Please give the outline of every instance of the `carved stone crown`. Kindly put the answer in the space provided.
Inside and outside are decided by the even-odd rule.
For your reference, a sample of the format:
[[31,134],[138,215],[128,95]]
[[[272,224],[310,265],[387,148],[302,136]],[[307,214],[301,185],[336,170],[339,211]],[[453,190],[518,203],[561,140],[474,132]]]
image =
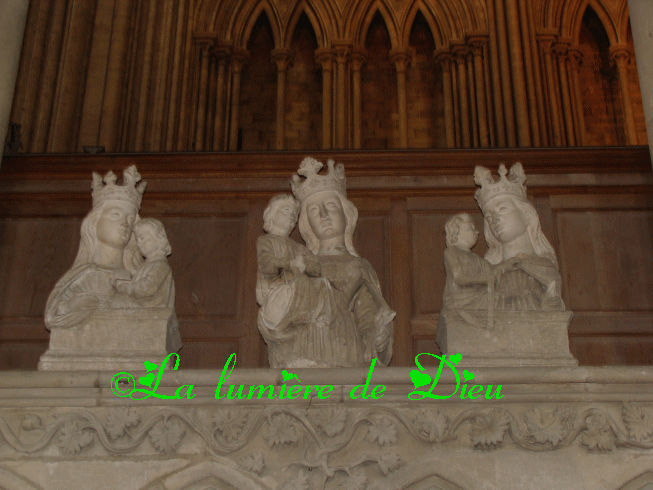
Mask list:
[[[336,165],[333,159],[329,159],[327,163],[328,167],[328,171],[326,175],[320,175],[319,172],[323,167],[322,163],[311,157],[307,157],[301,163],[297,173],[292,178],[291,185],[293,193],[301,203],[311,195],[319,192],[328,191],[334,191],[339,193],[346,197],[346,180],[344,170],[344,166],[340,163]],[[306,177],[303,181],[299,175]]]
[[141,180],[141,176],[137,171],[136,166],[132,165],[123,171],[123,185],[116,185],[117,176],[110,170],[103,178],[97,173],[93,172],[92,195],[94,208],[107,201],[122,201],[130,203],[136,207],[136,209],[140,209],[142,197],[146,187],[146,182],[137,183]]
[[495,181],[490,170],[484,167],[478,166],[475,168],[474,181],[480,188],[475,192],[475,197],[481,209],[491,200],[503,196],[514,196],[526,201],[526,186],[524,185],[526,177],[521,163],[517,162],[511,168],[508,173],[504,164],[500,164],[498,171],[499,176],[499,180]]

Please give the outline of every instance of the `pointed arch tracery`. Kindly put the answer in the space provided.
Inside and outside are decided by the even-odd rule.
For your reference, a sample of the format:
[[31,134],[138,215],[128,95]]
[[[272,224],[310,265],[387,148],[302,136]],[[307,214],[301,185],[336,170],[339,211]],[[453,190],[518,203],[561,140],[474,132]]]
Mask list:
[[594,10],[601,21],[606,32],[611,46],[617,44],[617,29],[613,18],[603,4],[602,0],[565,0],[560,9],[560,17],[558,22],[554,27],[560,27],[561,37],[572,39],[572,45],[578,44],[579,40],[580,27],[582,23],[583,17],[588,6]]
[[228,32],[230,35],[226,39],[233,39],[234,47],[245,49],[254,26],[261,14],[265,14],[271,27],[275,48],[281,48],[281,24],[278,11],[268,0],[264,0],[258,3],[254,2],[246,4],[240,9],[235,11],[229,23]]
[[392,49],[397,49],[401,47],[398,31],[398,23],[392,9],[388,7],[384,0],[369,0],[371,1],[358,3],[345,23],[345,35],[350,38],[355,46],[364,46],[369,28],[373,19],[377,12],[382,16],[390,37]]
[[[430,28],[434,40],[437,48],[444,45],[450,36],[451,29],[447,20],[440,17],[435,17],[433,11],[421,0],[415,0],[413,4],[407,12],[401,27],[402,37],[402,46],[408,46],[411,32],[417,14],[421,13],[424,17]],[[438,14],[442,15],[441,10]]]
[[319,2],[315,2],[310,4],[305,0],[299,0],[291,12],[290,16],[283,33],[282,42],[282,47],[289,47],[299,20],[303,12],[308,17],[316,36],[319,48],[329,46],[335,36],[333,28],[336,24],[331,11]]

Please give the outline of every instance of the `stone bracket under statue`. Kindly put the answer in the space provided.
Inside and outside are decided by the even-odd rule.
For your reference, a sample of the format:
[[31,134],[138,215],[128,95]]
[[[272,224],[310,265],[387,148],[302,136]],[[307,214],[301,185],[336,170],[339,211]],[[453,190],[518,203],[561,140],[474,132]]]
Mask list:
[[38,366],[39,370],[52,371],[143,371],[145,361],[160,365],[170,352],[175,352],[171,331],[176,325],[176,315],[171,308],[135,309],[137,308],[116,310],[97,310],[89,318],[72,327],[52,329],[49,348],[41,358]]
[[462,357],[461,366],[505,366],[524,367],[545,366],[574,367],[579,363],[569,351],[568,330],[573,315],[572,311],[494,311],[494,326],[490,329],[472,324],[468,321],[484,322],[487,318],[487,310],[468,310],[464,312],[467,320],[454,310],[442,310],[440,314],[436,342],[443,353],[460,353]]

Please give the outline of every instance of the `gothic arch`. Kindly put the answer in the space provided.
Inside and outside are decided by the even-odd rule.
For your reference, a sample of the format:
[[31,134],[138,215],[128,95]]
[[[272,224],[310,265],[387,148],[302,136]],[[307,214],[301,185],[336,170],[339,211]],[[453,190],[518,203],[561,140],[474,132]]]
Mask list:
[[281,24],[277,9],[267,0],[262,0],[259,2],[250,2],[241,6],[243,7],[235,12],[230,24],[228,31],[231,35],[227,38],[233,39],[235,46],[240,48],[245,49],[249,39],[253,27],[262,13],[265,13],[271,26],[275,48],[281,47]]
[[[295,6],[290,16],[283,34],[282,43],[282,47],[289,47],[298,21],[302,13],[306,14],[314,30],[318,43],[318,47],[328,47],[334,36],[329,25],[333,25],[333,21],[328,14],[325,16],[324,8],[322,11],[316,11],[317,3],[312,5],[305,0],[299,0]],[[324,25],[325,17],[331,24]]]
[[[402,46],[408,46],[411,30],[418,12],[421,12],[429,26],[437,48],[442,46],[451,38],[450,34],[451,30],[447,22],[435,17],[433,11],[421,0],[415,0],[408,11],[401,28],[402,40]],[[445,28],[440,24],[444,24]]]
[[560,25],[561,37],[572,39],[572,45],[577,45],[579,41],[579,33],[583,17],[588,6],[594,10],[601,21],[606,32],[611,46],[617,44],[617,33],[614,21],[600,0],[567,0],[563,9]]
[[617,39],[620,44],[627,44],[627,33],[630,19],[629,14],[628,6],[626,0],[622,0],[622,3],[616,18],[617,34]]
[[142,488],[142,490],[157,490],[163,487],[170,490],[194,490],[198,488],[223,488],[231,490],[272,490],[269,486],[260,481],[236,469],[234,462],[210,461],[205,461],[173,472],[158,479]]
[[367,2],[360,2],[351,13],[345,24],[345,34],[348,38],[352,39],[355,46],[364,46],[369,27],[376,13],[379,12],[383,19],[390,36],[392,49],[397,49],[401,47],[398,31],[398,25],[396,17],[393,14],[393,10],[386,5],[385,0],[371,0]]

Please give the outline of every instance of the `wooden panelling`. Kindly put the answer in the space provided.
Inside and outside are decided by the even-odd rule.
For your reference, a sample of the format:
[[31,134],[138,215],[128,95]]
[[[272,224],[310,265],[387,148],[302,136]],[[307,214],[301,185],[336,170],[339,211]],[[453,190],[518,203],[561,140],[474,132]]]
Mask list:
[[[484,164],[495,170],[501,160],[509,165],[520,159],[526,168],[529,197],[538,210],[543,230],[557,251],[563,278],[563,297],[568,308],[575,311],[570,331],[571,348],[583,365],[653,363],[653,175],[647,149],[606,148],[569,150],[434,151],[414,152],[337,152],[332,155],[314,153],[324,161],[332,156],[346,164],[349,196],[360,211],[354,242],[357,251],[374,265],[387,301],[398,313],[395,325],[395,355],[392,366],[412,365],[416,353],[439,352],[434,342],[445,279],[443,252],[445,247],[444,224],[454,213],[469,212],[480,232],[484,223],[473,196],[473,165]],[[267,350],[256,326],[256,238],[262,234],[262,213],[271,195],[289,191],[288,180],[305,154],[287,152],[259,154],[131,155],[6,157],[0,170],[0,369],[34,369],[49,336],[43,325],[44,304],[54,284],[72,264],[78,249],[80,220],[91,209],[90,171],[119,171],[135,162],[148,184],[140,215],[163,220],[174,252],[169,258],[176,284],[176,307],[185,348],[181,351],[183,368],[220,368],[230,353],[237,352],[239,367],[267,366]],[[474,251],[483,256],[486,250],[482,234]],[[301,241],[297,229],[292,236]]]

